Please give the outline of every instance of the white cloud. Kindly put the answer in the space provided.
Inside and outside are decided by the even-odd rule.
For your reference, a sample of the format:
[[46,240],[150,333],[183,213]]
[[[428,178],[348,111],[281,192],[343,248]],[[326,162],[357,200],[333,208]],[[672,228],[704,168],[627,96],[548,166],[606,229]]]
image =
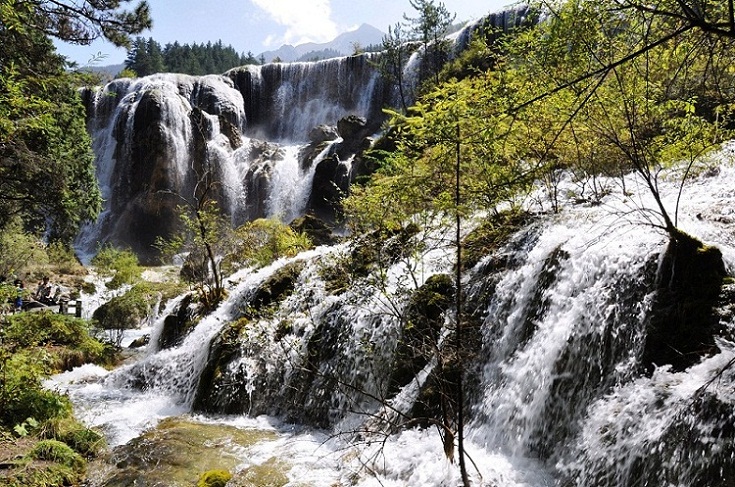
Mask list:
[[264,43],[272,45],[278,43],[300,44],[306,42],[324,42],[333,39],[338,33],[337,25],[331,18],[331,9],[330,0],[251,0],[253,4],[261,9],[270,16],[272,20],[286,28],[286,32],[279,38],[269,36]]

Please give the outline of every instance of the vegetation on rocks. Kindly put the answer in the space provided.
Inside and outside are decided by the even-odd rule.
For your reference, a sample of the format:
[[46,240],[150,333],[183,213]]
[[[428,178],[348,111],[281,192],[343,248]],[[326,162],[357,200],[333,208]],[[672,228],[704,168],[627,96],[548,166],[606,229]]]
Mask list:
[[139,264],[138,257],[132,251],[125,249],[120,249],[110,245],[106,245],[101,248],[92,260],[91,264],[96,268],[98,274],[107,279],[106,286],[110,289],[117,289],[126,284],[131,285],[139,281],[141,277],[142,269]]
[[114,351],[108,346],[94,339],[89,333],[89,324],[81,319],[47,313],[22,313],[3,317],[0,326],[0,448],[0,484],[11,486],[50,486],[79,484],[84,478],[87,458],[96,456],[105,445],[101,434],[85,427],[74,419],[69,398],[45,388],[43,382],[48,376],[90,362],[105,364],[114,362]]
[[119,347],[124,331],[141,327],[146,321],[154,317],[153,313],[157,306],[165,306],[166,302],[185,291],[185,286],[178,283],[163,283],[139,282],[123,294],[108,301],[97,308],[93,314],[93,318],[99,328],[112,332],[113,340]]
[[165,419],[138,438],[115,450],[109,461],[112,468],[110,475],[103,483],[103,487],[126,487],[132,485],[155,485],[161,482],[170,487],[190,487],[196,485],[212,486],[223,485],[222,481],[234,470],[238,463],[236,452],[260,441],[276,439],[272,431],[241,429],[234,427],[196,422],[186,417]]

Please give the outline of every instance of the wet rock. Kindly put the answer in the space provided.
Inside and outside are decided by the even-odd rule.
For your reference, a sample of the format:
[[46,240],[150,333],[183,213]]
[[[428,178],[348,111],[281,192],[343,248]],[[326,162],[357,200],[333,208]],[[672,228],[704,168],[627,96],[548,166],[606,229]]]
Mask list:
[[181,302],[175,314],[169,315],[164,319],[163,328],[159,340],[158,345],[160,349],[165,349],[173,347],[181,343],[183,339],[193,327],[195,324],[195,310],[191,308],[194,296],[189,293]]
[[294,289],[297,280],[305,264],[301,261],[296,261],[282,267],[275,272],[258,287],[250,299],[247,308],[257,315],[264,311],[266,308],[275,304],[287,297]]
[[324,221],[336,221],[341,214],[340,202],[347,193],[350,182],[350,176],[349,167],[341,161],[335,153],[319,162],[315,170],[312,187],[306,210]]
[[332,230],[324,221],[312,215],[308,214],[294,220],[290,223],[290,227],[297,232],[306,234],[315,246],[326,245],[330,245],[336,243],[337,239]]
[[140,337],[134,340],[130,343],[129,348],[133,349],[137,348],[141,348],[147,346],[150,340],[150,336],[151,335],[147,334],[145,335]]
[[339,120],[337,124],[337,132],[344,140],[353,142],[357,140],[360,140],[369,135],[369,130],[367,122],[364,118],[354,115],[350,115]]
[[405,324],[396,350],[393,371],[390,377],[389,396],[393,395],[414,379],[419,372],[436,356],[439,348],[439,335],[444,323],[443,313],[452,305],[455,290],[452,277],[446,274],[438,274],[431,277],[411,295],[405,316]]
[[707,246],[689,235],[680,232],[670,240],[659,268],[656,284],[656,292],[646,324],[647,333],[643,356],[644,367],[650,372],[657,366],[670,365],[678,372],[696,363],[703,357],[718,352],[714,337],[726,332],[716,312],[724,279],[726,274],[721,252],[716,248]]
[[127,443],[114,449],[109,459],[110,469],[105,480],[101,483],[102,487],[127,487],[133,485],[145,486],[164,485],[168,487],[192,487],[203,472],[213,470],[233,471],[242,460],[237,456],[242,450],[260,441],[275,440],[275,433],[268,431],[238,429],[231,426],[197,423],[185,418],[169,418],[162,421],[159,425]]
[[240,344],[240,337],[251,323],[247,318],[242,318],[229,324],[215,337],[210,347],[206,365],[202,371],[193,405],[193,410],[199,412],[230,414],[241,414],[251,411],[250,396],[247,392],[247,374],[243,370],[230,366],[244,354]]
[[324,142],[328,142],[336,140],[339,136],[335,127],[327,125],[319,125],[311,130],[309,133],[309,139],[312,144],[320,144]]

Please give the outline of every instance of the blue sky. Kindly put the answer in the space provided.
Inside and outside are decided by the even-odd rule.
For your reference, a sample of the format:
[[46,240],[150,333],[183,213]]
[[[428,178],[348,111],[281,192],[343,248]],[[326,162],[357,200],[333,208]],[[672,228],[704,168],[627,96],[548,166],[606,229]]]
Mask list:
[[[149,0],[154,24],[152,30],[142,33],[143,37],[152,37],[162,44],[178,40],[182,43],[198,43],[221,40],[226,45],[231,45],[239,52],[251,51],[255,54],[268,50],[276,49],[283,44],[296,45],[305,42],[327,42],[343,32],[354,29],[364,22],[385,31],[390,26],[401,20],[404,13],[415,16],[409,0],[219,0],[215,3],[201,0]],[[103,57],[94,64],[101,65],[124,63],[126,50],[98,41],[89,46],[75,46],[57,43],[57,51],[83,66],[100,53]],[[513,4],[516,0],[443,0],[444,5],[451,12],[456,13],[458,20],[470,20],[501,9],[507,5]]]

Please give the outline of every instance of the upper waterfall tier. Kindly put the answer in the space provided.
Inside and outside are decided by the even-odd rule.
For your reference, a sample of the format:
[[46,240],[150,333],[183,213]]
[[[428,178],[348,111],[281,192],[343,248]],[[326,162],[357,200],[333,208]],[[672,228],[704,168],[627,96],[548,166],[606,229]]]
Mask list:
[[[276,217],[289,221],[308,210],[307,203],[316,213],[330,214],[332,194],[313,194],[312,187],[332,188],[323,178],[345,190],[352,179],[354,153],[365,147],[365,137],[377,131],[382,121],[381,107],[387,104],[387,93],[375,67],[365,55],[326,61],[288,65],[247,66],[230,72],[228,76],[214,75],[199,77],[176,74],[159,74],[135,80],[123,79],[83,93],[88,111],[88,126],[93,138],[98,178],[106,205],[97,223],[86,228],[79,239],[82,249],[92,253],[100,242],[111,241],[131,248],[146,260],[156,257],[152,245],[157,237],[171,235],[175,230],[181,205],[193,207],[198,198],[197,189],[205,179],[213,183],[209,195],[214,196],[225,215],[235,224],[261,217]],[[316,166],[324,159],[329,161],[315,181]],[[335,125],[336,129],[315,128]]]
[[[77,244],[84,254],[93,253],[101,243],[108,242],[133,249],[144,261],[155,261],[156,253],[152,245],[157,237],[169,237],[176,229],[181,205],[191,207],[202,197],[195,192],[206,182],[223,213],[235,224],[261,217],[276,217],[288,221],[308,211],[328,220],[336,217],[340,198],[357,176],[370,173],[370,163],[359,158],[386,119],[382,108],[399,106],[399,86],[386,80],[378,67],[382,53],[370,53],[307,63],[280,63],[234,68],[223,75],[191,76],[179,74],[158,74],[138,79],[117,79],[103,87],[83,91],[104,205],[98,221],[85,227]],[[528,14],[526,7],[489,16],[466,27],[452,38],[457,55],[475,33],[494,36],[526,21]],[[410,102],[422,74],[420,48],[405,66],[403,102]]]
[[307,63],[276,63],[259,66],[245,66],[231,70],[225,74],[231,78],[243,97],[248,121],[246,132],[250,136],[270,140],[307,141],[310,130],[319,125],[335,125],[339,119],[349,115],[357,115],[366,119],[377,129],[383,118],[381,109],[392,104],[390,86],[383,82],[375,63],[374,55],[359,55]]

